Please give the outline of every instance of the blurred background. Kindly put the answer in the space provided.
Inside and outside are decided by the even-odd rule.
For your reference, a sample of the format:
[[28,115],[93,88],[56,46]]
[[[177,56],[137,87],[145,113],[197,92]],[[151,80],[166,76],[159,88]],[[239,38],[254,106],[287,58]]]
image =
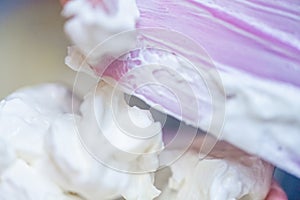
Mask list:
[[[18,88],[45,82],[61,82],[72,86],[75,75],[75,73],[64,64],[64,58],[66,54],[66,50],[69,43],[63,32],[63,27],[64,19],[60,16],[61,9],[58,0],[0,0],[0,82],[0,100]],[[281,184],[289,196],[289,200],[300,200],[300,180],[280,170],[276,170],[275,177]]]
[[63,27],[64,19],[60,16],[61,8],[58,0],[9,0],[0,0],[0,78],[1,82],[0,87],[0,97],[1,99],[18,88],[43,82],[53,82],[60,81],[71,85],[75,73],[64,64],[64,58],[66,54],[68,43],[63,31]]

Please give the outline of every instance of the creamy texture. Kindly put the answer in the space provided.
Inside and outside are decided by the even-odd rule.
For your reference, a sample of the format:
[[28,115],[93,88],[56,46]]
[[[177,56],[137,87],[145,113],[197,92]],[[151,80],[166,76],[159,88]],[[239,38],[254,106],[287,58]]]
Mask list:
[[[233,70],[226,72],[219,71],[217,75],[212,72],[204,70],[204,77],[194,68],[188,65],[181,59],[171,54],[154,50],[140,50],[133,59],[127,54],[131,61],[116,61],[111,64],[103,76],[104,80],[113,84],[117,82],[125,92],[136,96],[151,105],[161,105],[160,110],[177,118],[193,126],[198,127],[214,135],[218,138],[225,140],[250,153],[262,157],[275,165],[296,175],[300,175],[299,167],[300,155],[298,149],[300,138],[299,139],[300,119],[298,113],[300,113],[300,90],[295,86],[258,78]],[[211,84],[208,89],[206,83]],[[100,75],[95,68],[96,74]],[[140,85],[144,87],[137,88]]]
[[226,74],[222,75],[223,83],[227,95],[226,110],[223,134],[221,138],[250,153],[259,156],[281,168],[285,169],[294,174],[300,176],[299,166],[300,154],[298,147],[300,144],[300,118],[298,113],[300,112],[300,90],[290,85],[280,84],[274,82],[257,79],[233,71],[234,78]]
[[[161,34],[157,34],[156,37],[148,37],[150,44],[172,50],[179,55],[183,55],[188,59],[201,66],[203,62],[200,48],[204,48],[214,64],[219,70],[223,84],[221,85],[225,90],[224,94],[226,98],[223,134],[222,138],[250,153],[257,155],[300,178],[300,156],[299,152],[300,138],[300,119],[299,115],[300,103],[300,67],[300,1],[288,0],[267,1],[261,0],[251,0],[247,1],[233,0],[186,0],[178,2],[165,0],[151,0],[147,1],[137,0],[137,5],[142,15],[136,28],[155,27],[177,31],[189,37],[197,44],[198,48],[185,42],[176,43]],[[160,100],[161,96],[157,93],[150,99],[146,97],[146,101]],[[181,67],[184,74],[189,72],[188,68]],[[214,135],[221,136],[217,131],[209,131]],[[188,77],[193,78],[195,73],[191,72]],[[184,116],[183,121],[189,121],[188,116]],[[198,89],[199,95],[207,95]],[[207,130],[206,126],[200,125],[202,129]],[[199,97],[199,105],[203,104]],[[176,116],[178,112],[171,111]],[[190,103],[180,102],[184,105]],[[202,118],[201,113],[197,119]],[[179,71],[179,67],[173,70]],[[146,96],[146,93],[139,96]]]
[[73,195],[66,193],[57,185],[37,172],[36,169],[30,166],[23,160],[17,160],[5,172],[1,175],[0,192],[0,200],[10,200],[14,199],[27,200],[37,200],[41,199],[46,200],[55,200],[53,199],[62,200],[77,200],[82,199]]
[[0,139],[0,171],[0,175],[14,162],[16,158],[15,153],[13,149],[9,143],[8,145],[8,142],[1,138]]
[[[136,33],[133,31],[123,37],[118,37],[110,38],[113,36],[123,31],[130,31],[134,29],[139,16],[139,11],[134,0],[129,0],[125,1],[119,0],[108,0],[96,1],[94,4],[85,0],[72,0],[65,5],[63,12],[63,16],[70,18],[65,25],[65,30],[73,42],[78,46],[70,49],[71,52],[80,52],[85,55],[90,54],[89,62],[94,65],[105,62],[106,56],[112,56],[119,57],[119,55],[135,47],[136,41]],[[72,62],[67,56],[66,62]],[[92,50],[97,47],[97,52]],[[111,41],[106,39],[111,38]]]
[[[253,200],[260,200],[264,199],[269,188],[270,182],[270,177],[272,173],[272,167],[255,157],[248,155],[233,159],[226,157],[223,159],[218,159],[211,157],[209,157],[204,160],[199,160],[199,156],[196,152],[190,151],[172,165],[170,167],[172,174],[169,178],[167,183],[161,185],[163,189],[163,192],[159,199],[165,199],[180,200],[184,199],[195,200],[209,200],[226,200],[246,198]],[[163,177],[163,173],[156,177],[159,179]],[[176,152],[169,151],[170,156]]]
[[[45,84],[30,88],[26,88],[18,91],[10,95],[0,102],[0,136],[6,143],[8,145],[14,149],[17,156],[29,163],[32,163],[45,154],[43,145],[44,137],[47,133],[53,120],[59,115],[65,113],[72,113],[72,94],[68,89],[58,84]],[[79,104],[79,100],[73,97],[74,112],[77,112],[76,108]],[[7,151],[9,151],[8,147]]]
[[[272,170],[271,166],[252,156],[243,156],[233,157],[228,155],[210,160],[199,161],[197,154],[191,151],[181,159],[170,166],[172,174],[157,172],[158,166],[158,154],[163,147],[160,123],[153,121],[149,111],[127,106],[122,92],[116,91],[109,85],[101,83],[94,92],[89,93],[79,107],[79,100],[74,96],[74,113],[71,108],[72,100],[70,91],[64,87],[56,84],[43,85],[18,91],[1,102],[0,117],[1,136],[0,145],[1,160],[0,165],[0,198],[4,200],[16,199],[33,200],[47,199],[72,200],[118,199],[122,197],[129,200],[166,199],[181,199],[187,195],[195,199],[226,199],[239,198],[244,195],[254,195],[252,199],[260,199],[267,193],[270,182]],[[144,130],[137,133],[130,124],[130,120]],[[47,125],[40,129],[36,128],[37,119],[42,120]],[[113,116],[114,111],[119,120],[129,122],[118,126]],[[6,117],[15,123],[11,126],[6,124]],[[102,159],[96,161],[99,152],[104,152]],[[126,128],[133,130],[130,136],[124,132]],[[132,174],[135,170],[149,171],[144,173]],[[117,170],[108,166],[117,162]],[[172,156],[172,150],[162,156]],[[142,157],[146,153],[151,153],[150,157]],[[131,154],[121,154],[121,150]],[[149,138],[149,133],[153,134]],[[227,151],[222,151],[222,155]],[[15,119],[23,119],[19,121]]]
[[[35,200],[48,198],[53,199],[81,198],[86,199],[109,199],[123,196],[127,199],[152,199],[161,193],[153,186],[153,173],[135,174],[117,171],[96,161],[86,150],[81,143],[76,131],[78,127],[89,140],[96,140],[91,133],[99,133],[95,113],[102,117],[100,126],[102,130],[103,138],[102,145],[97,146],[97,150],[105,152],[107,159],[118,159],[117,148],[124,150],[132,150],[136,153],[145,153],[162,149],[161,129],[159,123],[154,123],[149,111],[137,111],[137,108],[132,108],[127,105],[122,95],[116,96],[120,110],[114,114],[118,116],[126,110],[139,113],[139,118],[135,118],[135,123],[147,124],[145,135],[149,130],[159,131],[156,136],[149,140],[135,140],[123,135],[112,118],[111,107],[109,103],[113,88],[107,85],[99,87],[99,91],[95,95],[98,110],[93,110],[93,94],[88,95],[82,105],[80,114],[78,101],[67,88],[53,84],[49,84],[21,90],[11,95],[1,102],[0,116],[1,140],[0,152],[1,156],[0,169],[0,189],[2,199],[22,199]],[[152,166],[150,170],[154,170],[158,167],[155,155],[149,160],[139,160],[140,156],[128,157],[125,161],[129,163],[128,170],[133,166]],[[104,137],[108,138],[108,141],[122,141],[114,144],[115,148],[110,152],[106,152],[108,144]],[[79,120],[76,127],[75,120]],[[74,104],[72,111],[72,99]]]
[[[80,100],[72,96],[71,92],[63,86],[50,84],[21,90],[2,101],[0,105],[0,198],[4,200],[17,199],[31,200],[50,199],[76,200],[115,199],[123,198],[131,200],[171,199],[201,199],[228,200],[244,198],[263,199],[268,191],[273,168],[259,159],[248,155],[244,157],[211,157],[206,160],[199,161],[197,153],[191,151],[168,168],[171,173],[161,174],[157,171],[159,164],[159,153],[163,148],[161,125],[153,120],[150,112],[126,105],[123,93],[107,84],[101,82],[94,91],[89,92],[79,107]],[[77,46],[69,49],[70,56],[65,59],[67,64],[79,71],[82,64],[89,71],[91,67],[101,76],[103,71],[98,69],[103,66],[107,57],[116,57],[136,46],[136,31],[107,42],[106,39],[122,31],[133,29],[139,16],[139,12],[134,1],[94,1],[75,0],[68,3],[63,13],[68,18],[65,29]],[[225,95],[230,101],[230,109],[226,114],[230,122],[225,124],[223,138],[251,152],[250,142],[260,144],[263,131],[273,131],[273,126],[262,126],[262,120],[276,119],[280,112],[284,110],[284,106],[289,103],[298,110],[292,99],[287,100],[282,103],[275,101],[276,106],[282,109],[271,113],[258,112],[254,111],[271,103],[270,98],[279,97],[278,92],[264,88],[266,83],[250,78],[250,84],[235,85],[238,79],[234,81],[230,75],[222,73],[221,77],[224,82]],[[187,88],[194,90],[200,84],[201,91],[196,91],[196,100],[207,105],[196,111],[203,111],[200,123],[195,125],[192,119],[196,116],[192,111],[183,113],[183,121],[208,130],[210,114],[209,98],[202,94],[207,92],[194,76],[190,76],[193,71],[183,60],[155,50],[150,53],[146,50],[141,54],[131,54],[132,58],[143,56],[142,62],[133,62],[130,68],[153,61],[152,59],[161,61],[156,69],[149,68],[151,77],[164,83],[171,83],[171,89],[176,89],[176,83],[180,83],[176,90],[183,91],[183,106],[193,106]],[[149,90],[158,92],[161,99],[169,97],[165,104],[174,103],[170,93],[158,90],[153,86],[138,92],[137,96],[146,100],[150,104],[155,102],[155,93],[145,96]],[[236,136],[237,131],[259,126],[259,134],[249,135],[241,142],[241,138]],[[129,83],[125,81],[120,86],[129,93],[138,76],[132,76]],[[284,112],[283,116],[289,122],[279,124],[280,127],[288,126],[295,116]],[[173,70],[180,72],[182,76],[177,77],[162,65],[173,63]],[[247,99],[258,98],[254,107],[249,106],[252,102],[245,106],[243,97]],[[117,82],[124,71],[118,74],[105,74],[110,81],[115,78]],[[298,143],[288,140],[280,141],[280,145],[292,147]],[[265,105],[261,103],[259,89],[267,93]],[[217,91],[217,107],[224,97],[222,92]],[[166,110],[178,118],[182,117],[171,109]],[[188,79],[189,86],[183,85],[184,77]],[[246,124],[238,125],[239,120],[245,120]],[[247,87],[254,90],[253,94],[246,91]],[[102,47],[91,52],[99,43]],[[169,151],[164,156],[170,156],[175,152]],[[127,61],[122,60],[120,64],[124,67]],[[87,62],[82,63],[90,52]],[[114,70],[119,70],[117,63]],[[292,155],[293,147],[288,153]],[[273,152],[274,144],[269,152]],[[209,84],[214,79],[208,79]],[[129,172],[144,172],[134,174]],[[233,119],[239,118],[238,123]],[[235,111],[237,107],[243,109]],[[212,134],[219,134],[212,130]],[[170,75],[174,78],[172,83]]]
[[[200,128],[241,148],[246,151],[259,156],[279,167],[300,177],[300,157],[298,149],[300,142],[299,138],[300,120],[298,115],[300,107],[299,70],[299,28],[294,29],[299,22],[299,4],[294,1],[279,1],[275,4],[271,2],[251,1],[247,2],[210,0],[188,0],[178,3],[162,0],[136,1],[141,14],[137,28],[160,27],[168,31],[156,29],[148,31],[139,31],[138,38],[143,45],[154,49],[147,49],[135,50],[117,60],[107,67],[107,62],[100,59],[95,63],[93,54],[101,53],[104,49],[98,48],[91,56],[80,50],[85,46],[82,42],[82,38],[88,38],[89,34],[79,35],[74,32],[67,32],[76,45],[67,58],[66,62],[71,68],[79,70],[81,65],[93,75],[104,77],[111,83],[119,82],[123,91],[132,94],[145,101],[150,105],[161,105],[161,110],[187,123]],[[91,14],[76,6],[78,14],[76,20],[80,22]],[[176,54],[184,56],[202,72],[184,63]],[[78,22],[73,28],[82,31],[87,29]],[[165,49],[173,53],[169,55],[158,50],[153,47]],[[99,31],[107,32],[93,25],[91,32]],[[185,35],[179,36],[167,30],[175,30]],[[131,24],[135,24],[136,20],[130,13]],[[93,19],[105,25],[98,17]],[[157,87],[156,83],[160,84],[166,87]],[[95,14],[100,10],[92,10]],[[86,44],[93,42],[92,38]],[[74,40],[75,36],[81,37]]]
[[[4,200],[19,199],[25,200],[52,199],[66,200],[69,199],[80,199],[76,197],[68,194],[53,182],[46,178],[44,174],[40,174],[34,166],[40,159],[44,159],[47,155],[44,148],[44,140],[52,123],[56,117],[64,113],[72,113],[72,96],[70,91],[62,85],[56,84],[45,84],[30,88],[25,88],[14,93],[9,96],[0,102],[0,152],[1,156],[0,163],[0,198]],[[79,99],[73,98],[74,108],[78,107]],[[74,113],[79,110],[74,109]]]
[[[75,125],[73,116],[69,114],[59,117],[52,125],[51,130],[45,144],[53,165],[59,169],[54,174],[45,172],[51,177],[57,177],[56,181],[64,190],[73,191],[88,199],[109,199],[123,196],[129,199],[152,199],[158,195],[159,191],[153,186],[151,173],[139,174],[133,174],[117,171],[120,170],[134,172],[136,166],[144,165],[149,167],[152,163],[156,164],[158,158],[153,155],[152,160],[145,161],[138,159],[142,156],[131,154],[127,157],[120,153],[120,149],[126,152],[129,151],[140,154],[161,149],[162,145],[161,131],[159,123],[154,123],[149,111],[140,111],[140,117],[137,122],[146,120],[151,123],[144,133],[140,132],[141,136],[148,131],[156,131],[155,127],[159,127],[159,132],[153,139],[147,140],[138,140],[130,137],[124,133],[113,118],[113,114],[117,116],[123,115],[125,112],[137,109],[138,108],[131,108],[125,103],[124,96],[117,91],[116,97],[117,104],[111,106],[113,88],[107,85],[103,85],[98,87],[96,92],[87,95],[81,106],[81,116],[77,116]],[[48,160],[39,167],[43,172],[49,164]],[[114,114],[111,110],[113,106],[118,106],[118,110]],[[115,162],[119,165],[117,166],[109,166]],[[159,165],[152,166],[152,170],[156,169]],[[126,165],[122,168],[118,168],[120,164]],[[141,190],[135,190],[136,186]],[[123,121],[127,118],[123,116]],[[76,132],[75,127],[80,132]],[[96,122],[98,117],[99,123]],[[66,146],[62,144],[70,144]],[[85,145],[87,149],[82,146]]]

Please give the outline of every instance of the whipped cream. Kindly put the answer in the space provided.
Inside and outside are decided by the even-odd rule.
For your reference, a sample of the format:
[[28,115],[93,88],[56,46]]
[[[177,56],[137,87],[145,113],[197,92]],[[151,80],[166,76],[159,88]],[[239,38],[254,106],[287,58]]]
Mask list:
[[[271,166],[252,156],[226,157],[219,158],[213,157],[207,160],[200,160],[195,152],[190,151],[182,158],[172,165],[165,168],[171,170],[171,174],[158,170],[159,164],[159,152],[164,149],[160,123],[154,121],[149,111],[130,106],[126,104],[123,93],[106,84],[101,82],[94,91],[88,94],[82,102],[74,97],[68,89],[58,84],[47,84],[17,91],[1,102],[0,115],[0,156],[0,198],[4,200],[16,199],[35,200],[46,199],[72,200],[117,199],[122,198],[135,200],[170,199],[183,199],[183,197],[190,197],[196,199],[236,199],[246,195],[254,199],[261,199],[266,193],[270,184],[272,170]],[[169,151],[162,156],[171,156],[177,152]],[[145,131],[137,133],[140,128]],[[126,124],[117,124],[121,121]],[[6,119],[10,119],[11,125]],[[151,156],[142,157],[146,154]],[[42,125],[38,126],[43,121]]]
[[[226,199],[226,200],[246,198],[253,200],[259,200],[264,199],[269,188],[270,182],[270,177],[272,174],[272,167],[259,159],[253,156],[248,155],[233,159],[226,157],[224,159],[209,157],[203,160],[199,160],[199,155],[192,151],[190,151],[173,164],[170,167],[171,174],[168,180],[165,184],[160,184],[163,189],[163,194],[157,199],[167,199],[180,200],[185,199],[222,200]],[[170,156],[177,152],[173,151],[169,151]],[[163,178],[163,174],[159,174],[158,179]]]
[[[9,96],[0,102],[0,152],[1,156],[0,163],[0,199],[7,200],[16,199],[33,200],[44,199],[73,200],[80,199],[75,196],[66,193],[60,187],[50,180],[45,177],[44,174],[40,174],[34,166],[40,159],[44,159],[47,155],[44,146],[44,140],[52,123],[57,116],[67,112],[72,112],[72,93],[65,87],[58,84],[44,84],[34,87],[30,87],[19,90]],[[78,107],[79,99],[73,98],[74,107]]]
[[[96,150],[105,152],[107,155],[106,159],[118,159],[118,149],[125,151],[133,151],[132,155],[125,159],[127,170],[137,166],[141,168],[152,166],[152,171],[158,168],[158,159],[155,153],[148,159],[140,159],[142,153],[155,152],[163,147],[160,124],[153,121],[149,111],[142,111],[134,107],[130,107],[125,103],[124,96],[117,92],[117,102],[119,106],[116,115],[122,115],[122,120],[126,118],[122,113],[126,111],[138,113],[139,118],[134,118],[136,124],[144,124],[145,134],[159,130],[157,134],[148,140],[143,140],[132,139],[128,136],[122,136],[122,132],[112,118],[111,108],[109,104],[113,88],[107,85],[99,87],[95,95],[89,93],[79,109],[78,99],[72,97],[71,92],[66,88],[57,84],[49,84],[21,90],[11,95],[1,102],[0,117],[1,136],[0,145],[1,160],[0,165],[1,172],[0,183],[1,199],[20,199],[24,198],[29,200],[48,199],[109,199],[123,197],[127,199],[153,199],[160,193],[153,184],[153,173],[133,174],[119,171],[103,164],[95,159],[85,148],[76,130],[82,131],[81,136],[94,140],[92,133],[97,133],[100,126],[103,141],[98,141],[104,145],[97,146]],[[110,141],[118,141],[112,144],[115,148],[107,148],[112,151],[108,152],[105,146],[109,146]],[[99,116],[100,124],[97,124],[96,116]],[[94,97],[98,105],[94,106]],[[36,177],[31,180],[31,176]],[[38,192],[34,192],[37,188]]]
[[[149,111],[128,106],[124,99],[124,93],[102,82],[81,101],[66,88],[57,84],[48,84],[21,90],[11,95],[0,103],[0,199],[7,200],[13,199],[36,200],[44,199],[75,200],[118,199],[123,198],[131,200],[172,199],[213,199],[217,200],[246,198],[257,199],[263,199],[269,189],[272,167],[259,159],[251,156],[236,158],[229,157],[217,158],[211,157],[206,160],[199,160],[197,154],[191,151],[187,152],[185,156],[170,166],[164,168],[170,172],[161,174],[159,170],[159,152],[163,150],[162,132],[160,123],[154,121]],[[139,13],[134,0],[127,1],[117,0],[112,1],[106,0],[94,4],[81,0],[75,0],[68,3],[65,8],[63,14],[70,19],[66,24],[65,29],[73,41],[77,46],[70,49],[71,57],[66,57],[66,63],[78,70],[86,56],[90,54],[87,62],[82,64],[89,68],[105,61],[107,56],[118,57],[118,55],[135,47],[136,37],[135,30],[107,43],[106,39],[120,32],[135,28]],[[163,156],[171,156],[175,153],[171,151]],[[92,51],[100,44],[100,50]]]
[[[152,150],[160,150],[162,147],[162,140],[160,124],[153,121],[149,111],[141,111],[136,123],[146,121],[151,125],[146,128],[144,134],[148,131],[156,131],[158,127],[160,132],[155,137],[148,140],[140,140],[132,138],[122,132],[121,128],[113,118],[113,114],[119,116],[128,111],[135,110],[138,108],[131,108],[125,103],[124,96],[117,91],[116,98],[118,109],[115,114],[112,112],[111,97],[114,90],[110,85],[102,85],[97,87],[96,91],[87,95],[80,108],[81,115],[76,117],[74,122],[74,115],[66,114],[61,116],[55,120],[45,143],[46,148],[52,162],[40,163],[39,169],[43,171],[50,165],[59,169],[51,173],[45,172],[52,177],[58,177],[55,181],[65,190],[75,192],[87,199],[110,199],[122,196],[128,199],[152,199],[160,193],[153,185],[152,173],[135,174],[127,173],[133,171],[135,166],[149,166],[154,164],[152,171],[158,168],[158,158],[153,155],[152,159],[147,162],[139,159],[141,153],[146,153]],[[134,151],[126,157],[121,152],[127,152]],[[125,120],[126,116],[122,116],[121,120]],[[118,164],[111,166],[114,161]],[[124,164],[123,168],[117,168]],[[137,186],[141,190],[136,190]],[[141,136],[144,133],[140,132]]]
[[2,138],[0,138],[0,171],[0,175],[15,161],[16,157],[15,153],[13,149],[9,143]]
[[82,199],[70,194],[66,193],[57,185],[50,180],[44,177],[44,175],[39,174],[36,169],[27,164],[24,160],[18,159],[1,175],[0,192],[0,199],[3,200],[21,199],[24,200],[37,200],[41,199],[46,200],[55,200],[53,199],[62,200],[78,200]]
[[[136,4],[135,0],[129,0],[125,1],[121,0],[105,0],[94,3],[83,0],[73,0],[66,4],[62,13],[65,17],[70,18],[65,25],[65,31],[76,46],[77,47],[70,48],[69,51],[78,54],[89,55],[89,64],[96,65],[99,63],[103,63],[106,57],[109,56],[119,57],[123,53],[135,47],[136,41],[136,33],[134,29],[140,14]],[[124,31],[131,31],[126,34],[119,37],[113,37]],[[65,63],[74,62],[67,57]],[[97,47],[97,52],[92,50]]]

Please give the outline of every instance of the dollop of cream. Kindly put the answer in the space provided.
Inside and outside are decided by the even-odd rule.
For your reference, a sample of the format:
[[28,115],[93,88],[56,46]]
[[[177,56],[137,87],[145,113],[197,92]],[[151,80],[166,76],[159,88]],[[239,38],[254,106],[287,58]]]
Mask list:
[[[68,2],[64,7],[62,14],[69,19],[65,25],[65,31],[75,45],[76,46],[69,49],[69,55],[74,54],[83,55],[89,55],[88,62],[92,65],[96,65],[99,63],[103,63],[107,56],[113,56],[118,57],[123,53],[135,48],[136,38],[135,26],[140,15],[138,8],[137,8],[135,0],[129,0],[125,1],[121,0],[110,0],[94,1],[94,2],[86,0],[74,0]],[[66,63],[70,66],[75,66],[72,62],[71,56],[66,57]],[[118,36],[115,35],[124,31],[131,31],[127,34],[123,34]]]
[[[110,85],[99,85],[94,93],[89,93],[85,98],[80,109],[81,115],[76,116],[68,114],[63,115],[56,119],[52,125],[45,144],[48,154],[52,162],[46,161],[40,163],[39,170],[44,171],[50,165],[58,169],[51,172],[43,172],[51,177],[56,177],[55,182],[61,186],[64,190],[75,192],[86,199],[111,199],[123,196],[127,199],[153,199],[161,193],[154,187],[152,173],[132,174],[136,168],[134,167],[151,166],[154,172],[158,167],[158,156],[154,154],[149,161],[139,159],[143,153],[160,150],[163,146],[161,132],[161,127],[159,123],[153,121],[149,111],[140,111],[139,119],[135,119],[142,122],[146,120],[151,124],[139,135],[159,130],[158,134],[154,137],[148,140],[133,138],[125,134],[118,122],[123,121],[128,121],[129,114],[126,117],[125,113],[138,109],[130,107],[126,104],[123,94],[118,91],[115,92],[116,104],[111,104],[113,100],[112,97],[114,90]],[[112,107],[118,107],[114,114]],[[121,116],[120,121],[113,118]],[[111,165],[115,163],[118,165]]]
[[[0,117],[1,138],[0,147],[1,160],[0,165],[0,190],[2,199],[20,199],[24,198],[29,200],[48,199],[67,199],[66,194],[68,198],[93,200],[98,199],[114,199],[122,197],[129,199],[153,199],[161,193],[153,184],[153,172],[158,168],[158,160],[157,153],[163,146],[160,124],[153,121],[149,111],[144,111],[127,105],[122,92],[116,91],[116,116],[121,116],[121,120],[129,121],[130,115],[124,115],[124,112],[138,113],[139,118],[133,118],[135,124],[145,124],[144,131],[141,135],[154,132],[158,133],[149,139],[135,139],[130,136],[123,135],[122,131],[113,118],[112,108],[110,104],[112,95],[114,91],[112,87],[108,85],[99,86],[95,94],[88,94],[80,107],[77,99],[71,93],[67,88],[56,84],[49,84],[21,90],[11,95],[1,102]],[[91,141],[99,139],[96,144],[102,143],[93,150],[105,153],[104,163],[96,159],[88,150],[88,146],[84,146],[82,142],[87,142],[84,137]],[[127,167],[119,170],[106,165],[105,161],[114,160],[118,163],[119,158]],[[149,169],[151,165],[151,172],[137,174],[127,173],[137,169]],[[128,157],[123,157],[117,153],[121,150],[130,153]],[[143,159],[141,154],[154,152],[150,158]],[[95,134],[101,134],[102,137],[94,138]]]
[[[36,163],[47,156],[44,146],[44,140],[52,123],[56,117],[64,113],[72,113],[72,94],[69,89],[59,84],[44,84],[33,87],[23,88],[10,95],[0,102],[0,153],[1,157],[0,162],[0,199],[7,200],[15,199],[32,200],[44,199],[49,200],[55,199],[62,200],[74,200],[81,199],[64,191],[50,179],[46,178],[45,174],[40,174],[35,167]],[[79,99],[73,97],[73,102],[74,108],[78,107]],[[79,110],[74,109],[73,111],[76,112]]]
[[17,199],[28,200],[37,200],[41,199],[46,200],[51,200],[55,199],[60,200],[79,200],[81,199],[71,194],[66,193],[59,188],[59,186],[54,183],[43,175],[38,173],[36,169],[28,164],[23,160],[18,159],[16,162],[1,175],[0,192],[0,199],[5,200]]
[[[273,169],[270,165],[261,160],[256,157],[247,155],[238,158],[232,159],[228,157],[222,158],[208,157],[204,160],[199,159],[199,154],[193,151],[190,151],[170,166],[168,182],[164,180],[165,184],[159,183],[163,191],[162,195],[158,198],[159,200],[168,199],[176,200],[189,199],[214,200],[229,200],[246,198],[253,200],[260,200],[264,199],[269,188]],[[157,181],[167,178],[160,175]],[[176,154],[176,151],[170,151],[168,155]]]
[[[124,198],[130,200],[175,199],[226,199],[230,200],[247,196],[253,199],[262,199],[267,192],[272,174],[272,168],[261,160],[251,156],[245,157],[224,157],[220,158],[212,157],[206,160],[200,160],[196,153],[190,151],[182,158],[167,168],[171,170],[171,174],[166,173],[162,174],[159,169],[160,153],[164,148],[160,123],[154,121],[149,111],[130,106],[126,103],[123,93],[109,85],[102,82],[96,88],[86,95],[83,101],[77,98],[65,87],[57,84],[47,84],[21,90],[11,95],[1,102],[0,113],[0,199],[7,200],[13,199],[36,200],[44,199],[73,200],[118,199]],[[168,151],[163,156],[172,155],[175,151]]]

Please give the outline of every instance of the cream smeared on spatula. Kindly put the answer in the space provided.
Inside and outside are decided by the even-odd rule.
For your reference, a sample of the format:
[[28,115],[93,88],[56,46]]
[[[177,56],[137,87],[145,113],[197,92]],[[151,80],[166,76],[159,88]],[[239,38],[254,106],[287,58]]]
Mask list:
[[[124,92],[132,94],[152,105],[159,104],[162,111],[167,113],[189,124],[202,129],[237,146],[250,153],[256,155],[293,174],[300,177],[300,154],[298,150],[300,143],[300,120],[299,116],[300,108],[299,69],[300,63],[299,56],[300,52],[299,23],[299,2],[279,0],[276,4],[270,1],[265,2],[255,1],[243,2],[232,0],[228,1],[210,0],[186,0],[178,2],[165,0],[131,1],[133,9],[130,13],[128,7],[112,9],[113,16],[118,16],[114,12],[127,13],[127,19],[132,19],[131,23],[126,23],[118,28],[118,22],[114,30],[126,31],[135,27],[140,28],[158,27],[167,31],[156,29],[151,33],[144,31],[133,31],[123,35],[125,37],[104,38],[90,33],[100,32],[113,34],[117,33],[105,28],[106,22],[96,17],[92,19],[96,25],[85,23],[89,16],[105,15],[101,9],[93,9],[89,1],[79,0],[73,0],[64,7],[66,11],[73,7],[73,18],[66,23],[67,33],[76,46],[70,49],[66,62],[72,69],[79,70],[81,65],[84,70],[114,84],[118,82]],[[110,53],[114,45],[107,47],[91,49],[107,39],[109,44],[113,44],[128,36],[133,37],[137,34],[136,40],[123,40],[128,42],[129,53],[116,58],[114,56],[122,51]],[[75,4],[83,4],[90,9],[86,12],[79,6],[75,8]],[[175,32],[182,33],[182,37],[172,40]],[[192,62],[189,66],[178,56],[182,56]],[[158,88],[150,82],[161,83],[166,86]],[[140,17],[137,24],[137,7],[140,11]],[[71,32],[68,28],[71,21],[74,26]],[[212,120],[213,112],[218,116],[216,120]],[[198,66],[205,76],[199,74]],[[100,5],[105,5],[105,1],[99,1]],[[165,90],[168,86],[173,92]],[[118,6],[121,1],[115,1]],[[107,50],[107,55],[102,53]],[[127,49],[123,45],[121,49]],[[137,87],[148,84],[141,88]],[[141,43],[145,45],[140,48]],[[136,44],[135,48],[130,48]]]

